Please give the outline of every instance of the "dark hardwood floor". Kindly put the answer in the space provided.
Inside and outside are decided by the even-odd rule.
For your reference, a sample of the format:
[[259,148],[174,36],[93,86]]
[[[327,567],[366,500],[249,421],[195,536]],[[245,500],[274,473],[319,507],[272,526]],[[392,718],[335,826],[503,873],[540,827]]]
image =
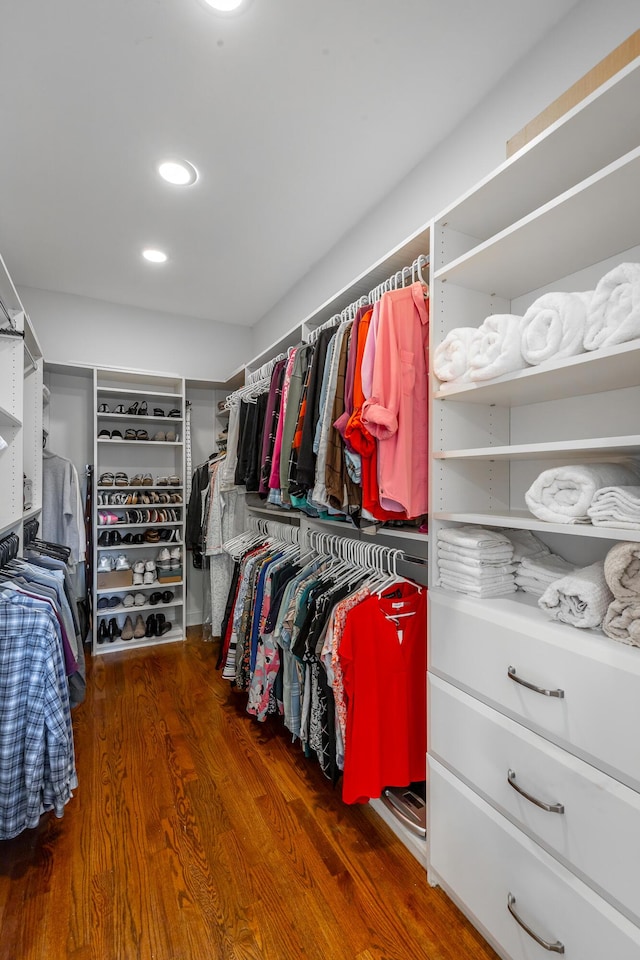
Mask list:
[[425,872],[371,809],[345,806],[314,762],[305,759],[275,719],[261,725],[244,713],[245,696],[233,692],[215,669],[216,645],[191,638],[187,643],[96,658],[88,665],[88,696],[74,714],[79,787],[62,820],[46,815],[37,829],[0,844],[0,960],[384,960],[490,960],[495,954],[440,889],[429,888]]

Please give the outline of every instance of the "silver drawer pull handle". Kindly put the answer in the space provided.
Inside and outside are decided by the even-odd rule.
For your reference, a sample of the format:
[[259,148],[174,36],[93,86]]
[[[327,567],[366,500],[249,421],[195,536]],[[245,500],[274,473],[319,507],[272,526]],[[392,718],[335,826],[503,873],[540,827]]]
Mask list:
[[513,789],[527,800],[548,812],[560,814],[564,814],[564,805],[560,803],[549,804],[536,798],[532,795],[528,793],[516,784],[516,772],[509,768],[507,782]]
[[520,684],[544,696],[558,698],[564,698],[564,690],[560,689],[552,690],[539,687],[517,676],[515,667],[509,665],[508,670],[508,677],[515,682]]
[[560,954],[565,954],[564,946],[559,940],[552,943],[544,940],[540,937],[519,917],[514,908],[517,899],[509,892],[508,895],[507,906],[510,913],[515,920],[526,933],[536,942],[549,952],[554,952]]

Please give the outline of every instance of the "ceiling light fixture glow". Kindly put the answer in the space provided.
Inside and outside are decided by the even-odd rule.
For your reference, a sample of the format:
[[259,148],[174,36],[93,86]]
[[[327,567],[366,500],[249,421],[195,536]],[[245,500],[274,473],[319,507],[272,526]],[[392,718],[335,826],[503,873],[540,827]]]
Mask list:
[[144,250],[142,254],[145,259],[150,262],[155,263],[162,263],[166,262],[168,258],[166,253],[157,249],[148,248]]
[[187,161],[181,160],[165,160],[158,165],[158,174],[166,181],[174,185],[192,185],[198,178],[198,173],[195,167]]
[[241,6],[243,0],[204,0],[205,3],[214,9],[220,12],[230,12],[235,10]]

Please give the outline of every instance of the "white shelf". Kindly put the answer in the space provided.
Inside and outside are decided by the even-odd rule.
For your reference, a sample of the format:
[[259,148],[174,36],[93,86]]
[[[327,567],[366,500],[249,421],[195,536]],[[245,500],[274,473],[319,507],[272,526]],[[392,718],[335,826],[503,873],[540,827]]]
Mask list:
[[116,439],[98,437],[97,442],[101,444],[123,444],[131,446],[135,445],[171,447],[181,447],[184,443],[181,441],[155,441],[151,439],[147,440],[130,440],[115,438]]
[[400,528],[380,528],[373,530],[364,527],[360,527],[362,534],[373,539],[377,537],[390,538],[428,543],[429,537],[428,533],[422,533],[417,530],[404,530]]
[[[112,485],[98,485],[95,490],[107,492],[142,490],[166,492],[171,491],[179,491],[183,490],[183,485],[118,485],[114,484]],[[162,506],[182,506],[182,503],[172,504],[165,504]],[[130,506],[150,506],[148,505],[127,505]],[[151,506],[158,506],[157,503]]]
[[163,417],[152,415],[126,414],[122,414],[99,412],[97,414],[98,419],[111,420],[117,420],[119,419],[129,421],[134,420],[142,423],[151,421],[152,422],[183,423],[183,418],[163,416]]
[[[108,588],[102,587],[96,591],[96,596],[101,597],[105,596],[112,597],[117,593],[139,593],[145,590],[157,590],[162,592],[183,586],[183,580],[177,580],[172,583],[162,583],[158,580],[154,580],[153,583],[137,583],[131,584],[127,587],[112,587]],[[96,605],[96,616],[105,616],[102,610],[98,610]],[[133,607],[124,607],[121,609],[130,611],[134,609]]]
[[41,513],[42,509],[42,504],[32,506],[29,510],[25,511],[22,516],[23,522],[25,522],[37,516]]
[[483,383],[468,383],[448,386],[443,383],[435,395],[435,399],[460,402],[502,406],[520,406],[532,403],[562,399],[594,393],[601,393],[637,385],[640,379],[640,339],[628,343],[529,368]]
[[640,57],[636,59],[570,110],[439,215],[436,222],[468,236],[485,239],[567,189],[636,147],[640,138]]
[[[97,390],[98,397],[107,396],[130,396],[147,398],[152,397],[163,398],[176,401],[176,407],[183,400],[180,394],[151,390],[147,390],[136,388],[129,388],[125,383],[121,386],[117,387],[110,387],[98,385]],[[139,377],[135,378],[139,381]]]
[[511,300],[524,294],[637,245],[640,238],[640,147],[588,179],[471,250],[466,254],[434,273],[435,279]]
[[604,457],[628,457],[640,453],[640,434],[635,436],[596,438],[589,440],[571,440],[529,444],[509,445],[461,450],[433,451],[433,458],[441,460],[482,460],[486,461],[503,460],[556,460],[562,458],[573,459],[578,457],[584,460],[600,460]]
[[[104,530],[115,529],[124,529],[143,526],[152,529],[157,528],[178,527],[182,526],[182,521],[141,521],[136,523],[120,522],[113,524],[97,524],[97,529],[101,534]],[[166,545],[164,541],[148,544],[150,546]],[[124,509],[117,507],[111,509]],[[146,506],[144,509],[148,509]]]
[[[161,602],[153,605],[149,603],[142,605],[137,605],[126,607],[122,604],[112,607],[96,610],[96,615],[98,618],[107,619],[113,616],[126,615],[136,615],[145,611],[160,611],[171,608],[183,606],[183,600],[179,599],[175,599],[167,603]],[[130,593],[138,592],[138,587],[131,587]]]
[[545,522],[536,518],[526,511],[512,511],[502,514],[435,512],[432,519],[463,524],[471,524],[487,527],[514,528],[550,533],[558,533],[570,536],[578,536],[620,541],[629,541],[640,542],[640,527],[636,530],[596,526],[589,524],[565,524]]
[[278,507],[271,508],[254,506],[250,503],[246,503],[246,508],[251,511],[276,520],[284,519],[295,522],[300,522],[301,513],[294,508],[288,510]]
[[97,544],[97,550],[101,552],[106,551],[116,551],[120,553],[127,552],[134,550],[146,548],[157,548],[161,543],[170,548],[184,545],[183,541],[161,541],[158,543],[153,543],[145,542],[141,544],[133,544],[123,543],[116,545],[112,545],[106,546]]
[[185,640],[185,632],[180,628],[173,627],[171,631],[161,637],[153,637],[149,638],[133,639],[129,641],[123,641],[119,639],[112,642],[107,641],[101,644],[96,643],[94,649],[94,654],[109,654],[120,653],[124,651],[139,649],[143,647],[151,647]]
[[22,421],[5,408],[0,405],[0,425],[6,424],[13,427],[22,427]]

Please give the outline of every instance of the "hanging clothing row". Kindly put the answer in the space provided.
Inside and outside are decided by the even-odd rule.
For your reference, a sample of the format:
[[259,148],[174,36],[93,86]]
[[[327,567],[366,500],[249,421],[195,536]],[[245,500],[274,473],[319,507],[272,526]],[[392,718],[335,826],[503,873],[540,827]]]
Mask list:
[[262,376],[227,399],[230,413],[224,483],[240,485],[277,505],[300,508],[312,516],[349,516],[384,522],[416,520],[426,515],[428,492],[428,289],[420,278],[406,286],[391,283],[391,288],[371,292],[380,298],[348,309],[319,331],[310,343],[300,344],[275,362],[268,380]]
[[65,545],[70,549],[70,563],[76,564],[86,559],[87,547],[84,514],[79,477],[75,466],[71,461],[44,448],[43,459],[41,532],[45,540]]
[[231,562],[222,544],[234,534],[238,520],[238,512],[241,508],[236,487],[226,488],[223,482],[223,472],[225,461],[225,453],[212,456],[204,463],[194,469],[186,517],[185,546],[191,553],[194,569],[209,569],[211,622],[210,626],[212,636],[219,636],[231,575]]
[[66,547],[35,539],[31,541],[23,559],[17,557],[18,539],[14,534],[0,541],[0,557],[3,563],[0,573],[0,839],[10,839],[25,829],[36,827],[42,813],[51,810],[60,818],[77,784],[70,709],[84,699],[85,687],[84,657],[77,610],[68,567],[69,551]]
[[280,715],[294,740],[299,740],[306,755],[316,757],[325,775],[335,783],[343,775],[342,796],[346,803],[365,802],[380,795],[384,788],[426,779],[426,590],[397,574],[396,563],[400,552],[312,531],[303,545],[297,543],[299,529],[270,521],[251,520],[251,530],[224,544],[235,562],[223,623],[220,662],[224,677],[248,694],[247,712],[262,722],[268,714]]

